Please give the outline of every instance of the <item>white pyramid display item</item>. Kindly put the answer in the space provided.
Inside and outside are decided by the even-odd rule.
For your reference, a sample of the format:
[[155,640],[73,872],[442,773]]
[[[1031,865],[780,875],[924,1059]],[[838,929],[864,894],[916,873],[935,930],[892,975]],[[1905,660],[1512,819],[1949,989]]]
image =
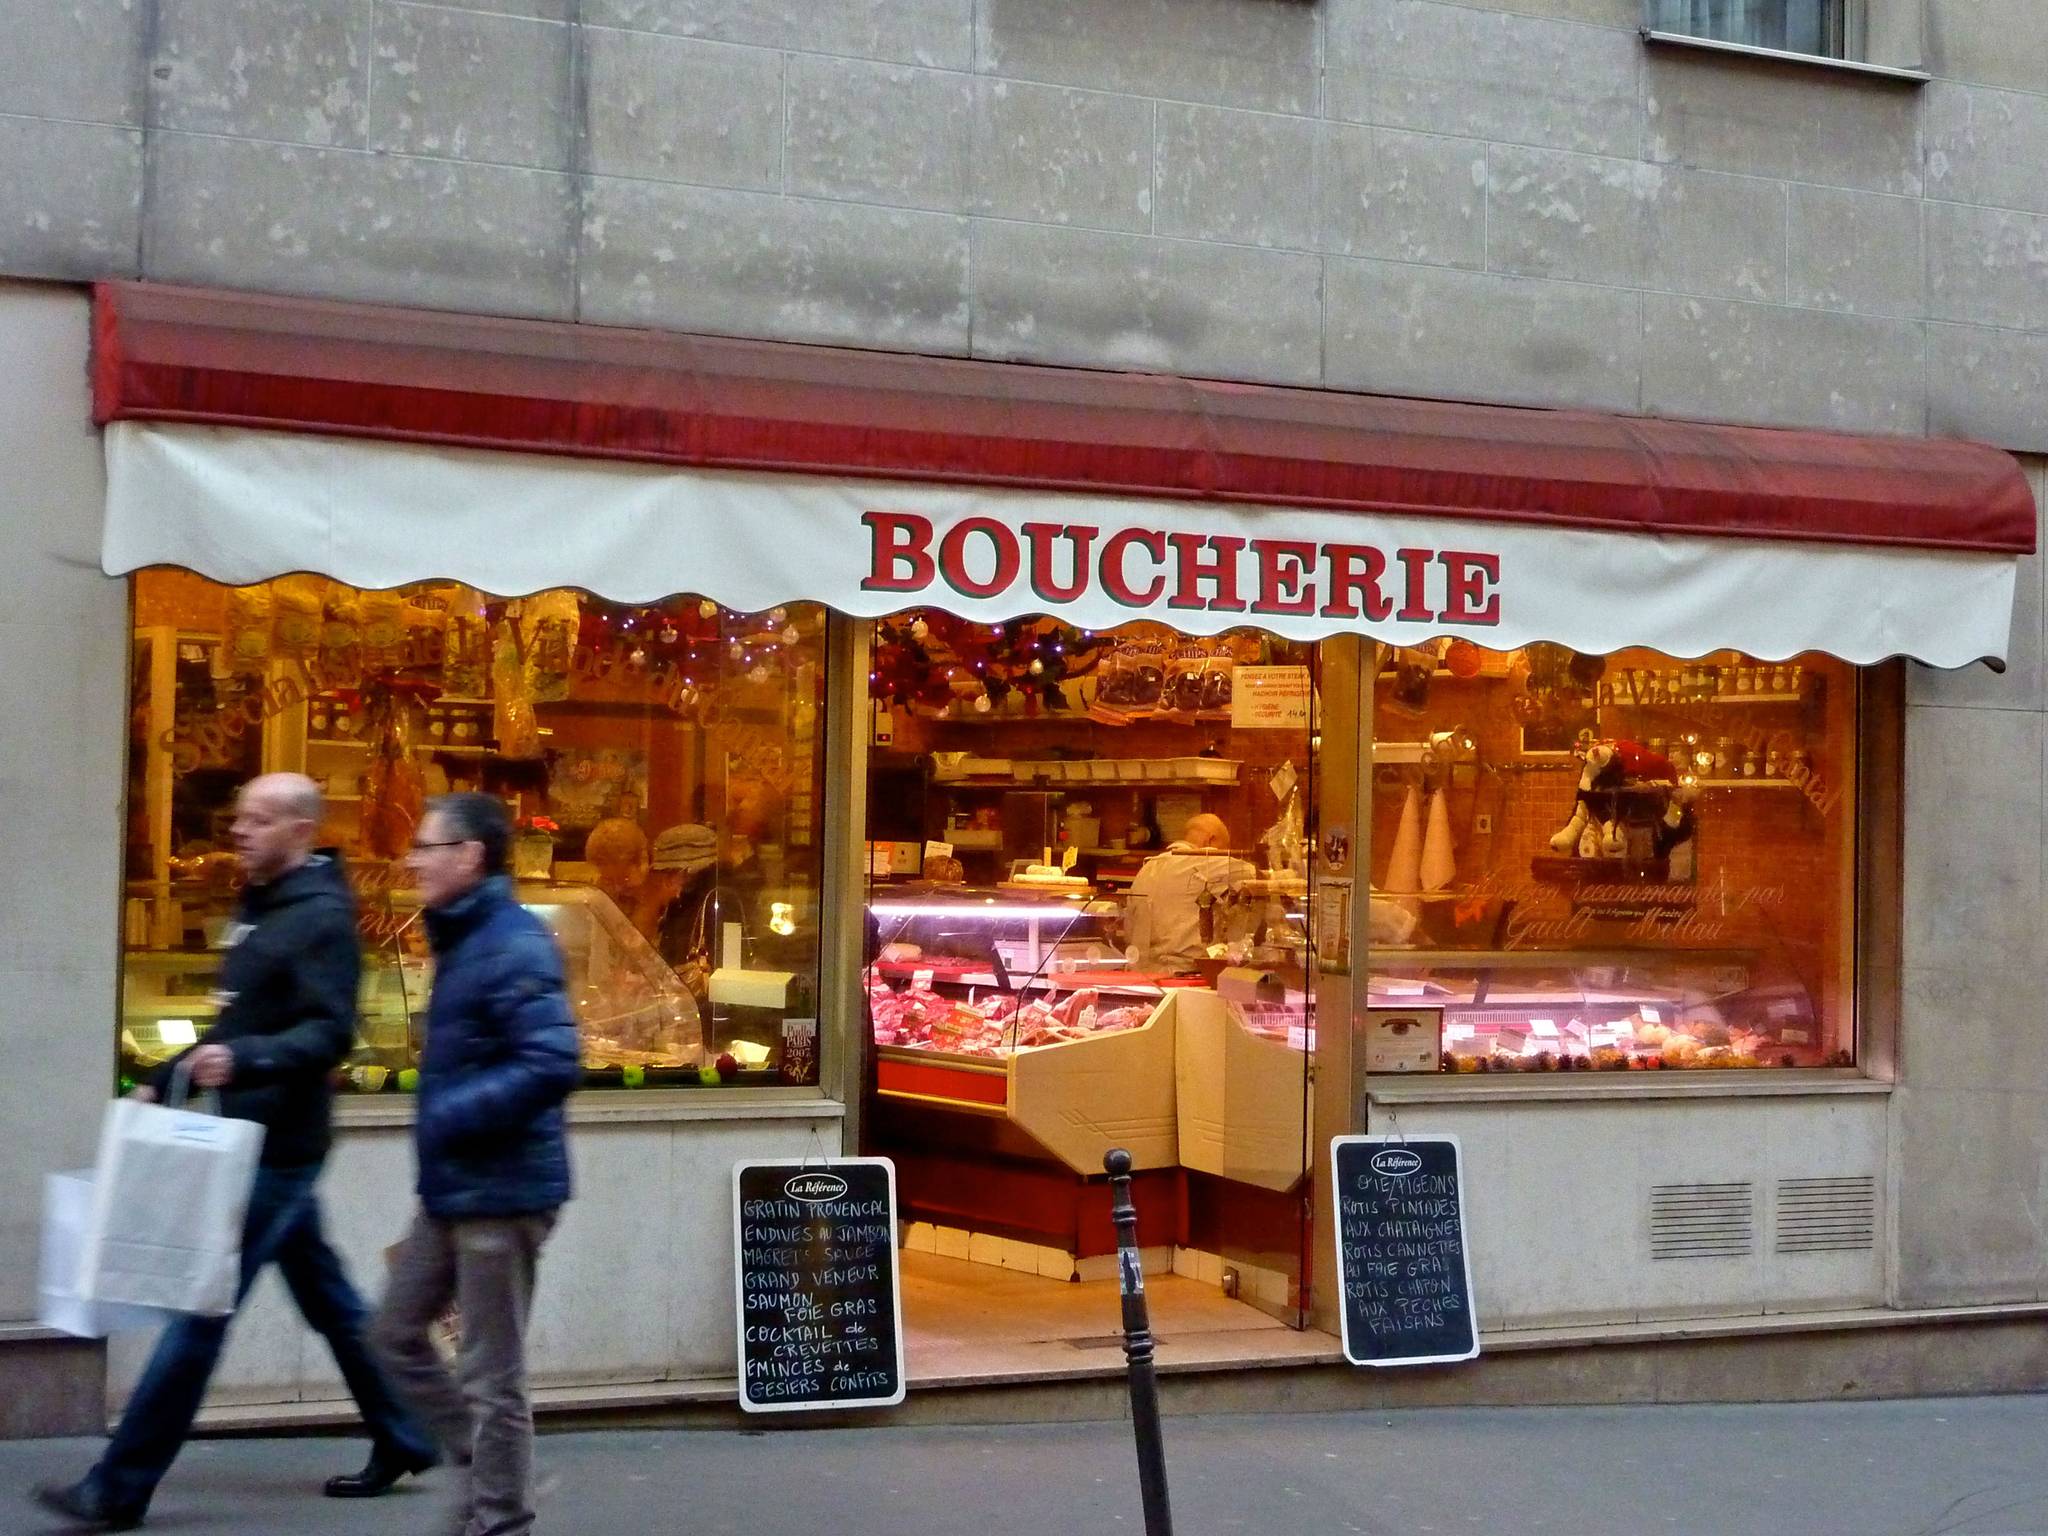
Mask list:
[[1385,892],[1400,894],[1415,893],[1420,887],[1422,852],[1422,800],[1419,786],[1409,785],[1389,860],[1386,878],[1381,887]]
[[1439,787],[1430,797],[1426,832],[1423,841],[1419,863],[1419,889],[1425,892],[1439,891],[1452,884],[1456,877],[1455,855],[1446,792]]

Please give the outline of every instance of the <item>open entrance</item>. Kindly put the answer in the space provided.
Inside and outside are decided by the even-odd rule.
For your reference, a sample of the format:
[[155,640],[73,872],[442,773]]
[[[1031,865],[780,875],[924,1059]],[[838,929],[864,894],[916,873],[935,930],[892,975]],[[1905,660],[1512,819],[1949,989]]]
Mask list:
[[921,609],[876,620],[871,631],[867,829],[868,1009],[877,1062],[866,1149],[894,1158],[907,1221],[903,1300],[915,1375],[1055,1367],[1117,1343],[1115,1244],[1102,1157],[1116,1146],[1130,1151],[1154,1326],[1168,1350],[1198,1355],[1281,1351],[1305,1321],[1310,1274],[1309,1089],[1314,1043],[1312,820],[1317,648],[1248,628],[1200,637],[1151,621],[1094,631],[1039,616],[990,625]]

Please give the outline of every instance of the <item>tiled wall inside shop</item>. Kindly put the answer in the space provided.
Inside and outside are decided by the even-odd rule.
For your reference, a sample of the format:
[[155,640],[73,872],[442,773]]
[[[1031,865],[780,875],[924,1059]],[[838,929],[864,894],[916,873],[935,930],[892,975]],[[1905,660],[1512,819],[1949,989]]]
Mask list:
[[2048,235],[2048,8],[2025,0],[1925,0],[1928,85],[1644,44],[1638,0],[477,0],[0,0],[0,273],[77,278],[118,275],[464,310],[1414,394],[1891,433],[1971,434],[2018,449],[2048,451],[2048,299],[2034,253]]

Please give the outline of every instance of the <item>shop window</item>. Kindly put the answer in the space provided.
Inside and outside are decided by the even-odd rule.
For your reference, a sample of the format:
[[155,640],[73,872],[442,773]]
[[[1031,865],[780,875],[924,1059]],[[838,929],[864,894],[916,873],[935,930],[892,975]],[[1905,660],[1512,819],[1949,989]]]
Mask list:
[[[919,612],[877,625],[870,687],[881,728],[870,761],[870,894],[881,951],[870,976],[881,1043],[988,1055],[1143,1023],[1166,985],[1206,983],[1232,967],[1276,967],[1293,976],[1298,1031],[1308,938],[1301,905],[1308,889],[1305,814],[1310,797],[1311,648],[1251,630],[1194,638],[1150,622],[1096,633],[1037,618],[990,626]],[[925,992],[954,971],[979,978],[987,996],[934,1008],[884,995],[890,980]]]
[[906,1214],[978,1252],[998,1237],[1045,1250],[1064,1279],[1083,1219],[1073,1203],[1112,1145],[1129,1150],[1141,1175],[1178,1167],[1189,1182],[1180,1244],[1238,1272],[1244,1298],[1290,1318],[1299,1304],[1308,1060],[1313,1047],[1312,880],[1306,820],[1314,799],[1316,648],[1248,629],[1195,637],[1149,621],[1093,633],[1045,618],[976,625],[930,611],[886,618],[874,627],[868,837],[872,960],[866,976],[879,1091],[869,1139],[898,1160]]
[[143,1074],[202,1031],[237,885],[228,831],[236,787],[259,771],[304,771],[325,793],[323,840],[341,851],[358,894],[365,961],[358,1044],[342,1075],[350,1090],[395,1093],[413,1087],[433,965],[402,861],[428,797],[456,789],[502,796],[520,828],[513,852],[518,898],[548,922],[563,946],[590,1086],[809,1083],[818,1081],[817,991],[825,610],[810,603],[743,615],[693,596],[622,605],[563,588],[507,600],[444,581],[376,593],[305,575],[234,589],[180,571],[136,575],[120,1065],[125,1078]]
[[1818,654],[1774,662],[1722,650],[1694,660],[1635,649],[1594,657],[1544,643],[1503,654],[1457,640],[1386,653],[1375,696],[1371,1026],[1376,1068],[1471,1073],[1847,1067],[1856,1064],[1854,964],[1858,690],[1855,669]]

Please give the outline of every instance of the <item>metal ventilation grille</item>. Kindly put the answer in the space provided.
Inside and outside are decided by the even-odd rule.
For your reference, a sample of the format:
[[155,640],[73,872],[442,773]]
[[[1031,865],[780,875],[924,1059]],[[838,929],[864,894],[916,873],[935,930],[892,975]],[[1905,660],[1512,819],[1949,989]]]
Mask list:
[[1753,1184],[1745,1182],[1655,1185],[1650,1190],[1650,1225],[1651,1255],[1653,1260],[1747,1256],[1754,1250]]
[[1874,1176],[1781,1179],[1777,1184],[1775,1250],[1779,1254],[1868,1251],[1876,1245],[1876,1193]]

